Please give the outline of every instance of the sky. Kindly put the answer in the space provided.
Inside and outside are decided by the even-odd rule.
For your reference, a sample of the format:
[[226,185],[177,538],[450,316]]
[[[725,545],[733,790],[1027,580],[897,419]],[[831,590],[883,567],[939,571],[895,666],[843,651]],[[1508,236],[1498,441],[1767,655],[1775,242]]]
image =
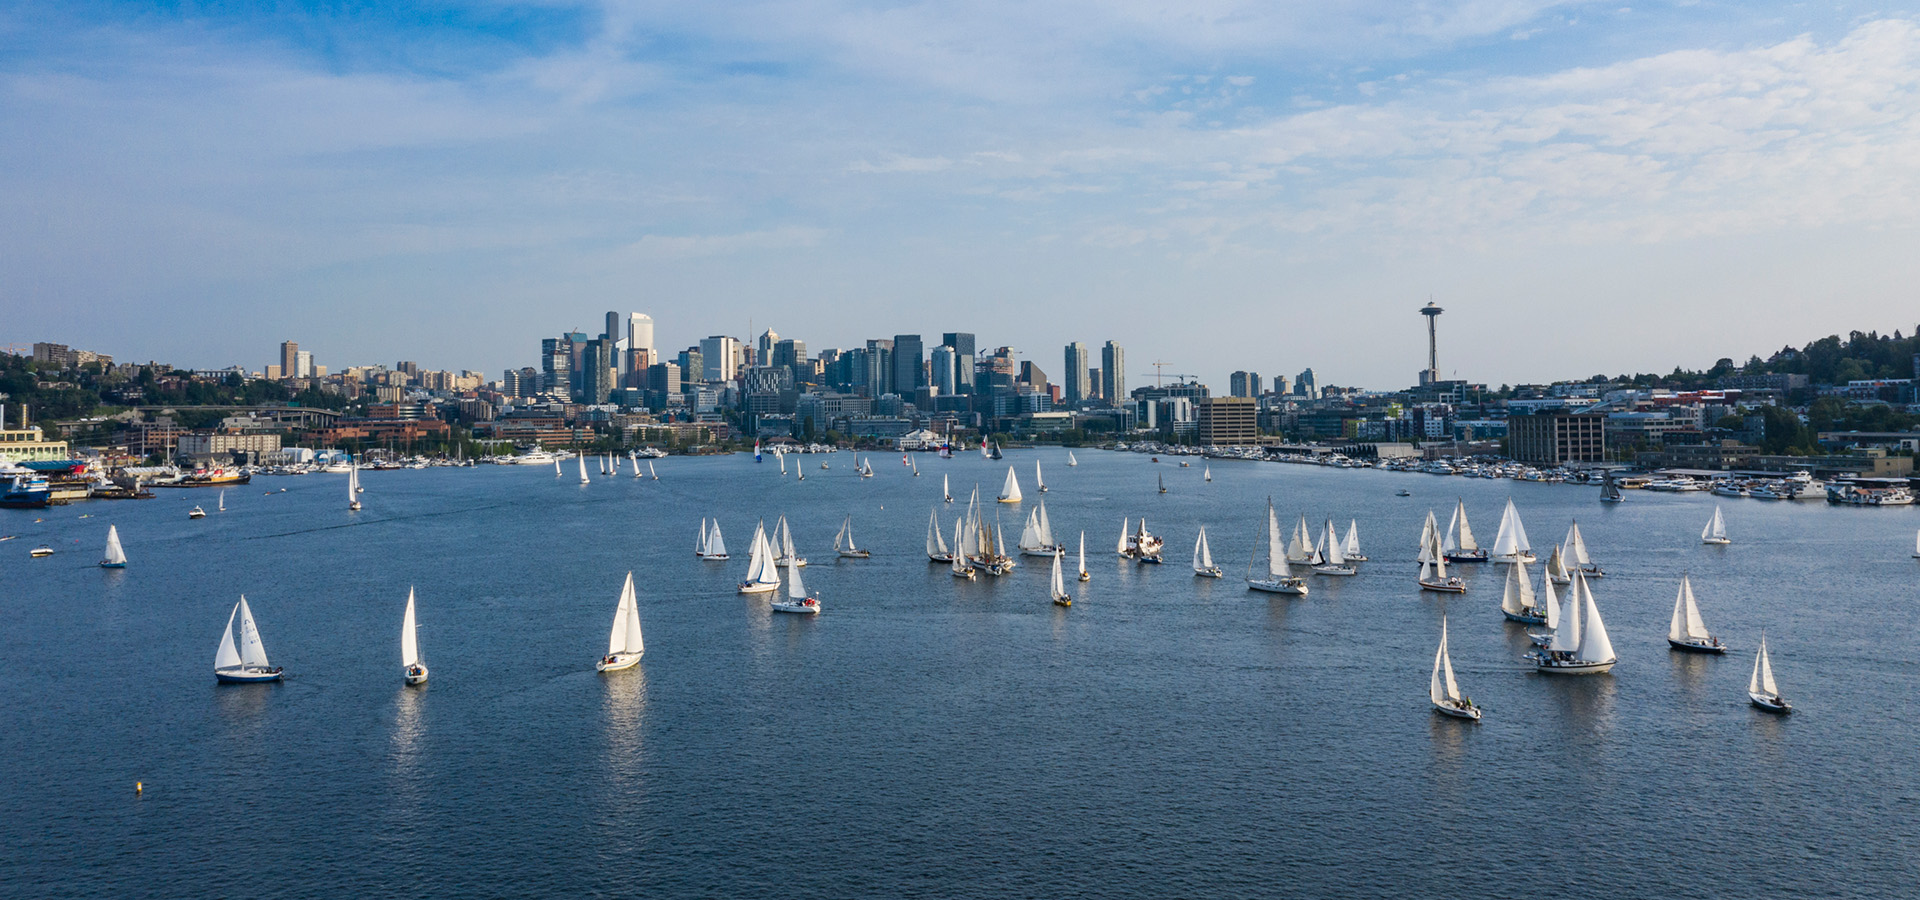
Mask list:
[[62,3],[0,2],[0,345],[55,341],[132,360],[263,369],[290,338],[330,367],[413,360],[425,367],[486,372],[536,364],[539,339],[574,329],[598,334],[607,310],[648,312],[668,353],[711,335],[776,331],[818,350],[901,333],[975,332],[982,347],[1011,346],[1057,379],[1067,341],[1126,346],[1130,384],[1186,372],[1224,390],[1229,371],[1316,372],[1320,384],[1400,389],[1425,365],[1424,303],[1439,303],[1441,374],[1494,385],[1706,366],[1854,330],[1913,330],[1920,306],[1920,11],[1911,6],[1755,2],[1591,3],[1542,0],[976,2],[590,3]]

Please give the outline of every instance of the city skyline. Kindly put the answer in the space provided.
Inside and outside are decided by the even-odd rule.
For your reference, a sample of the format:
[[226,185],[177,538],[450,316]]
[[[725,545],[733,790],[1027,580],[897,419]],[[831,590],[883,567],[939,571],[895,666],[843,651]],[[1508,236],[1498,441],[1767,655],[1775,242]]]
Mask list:
[[1422,368],[1424,333],[1409,311],[1430,300],[1448,310],[1438,377],[1501,384],[1706,366],[1838,331],[1895,328],[1920,265],[1908,251],[1920,202],[1920,27],[1908,12],[1859,16],[1780,3],[1604,8],[1588,4],[1456,2],[1405,13],[1389,3],[1329,7],[1221,4],[1176,15],[1113,7],[870,10],[831,2],[802,17],[775,3],[738,11],[510,4],[431,15],[404,8],[339,10],[14,6],[1,12],[0,113],[18,126],[1,150],[0,282],[15,343],[46,338],[190,366],[257,365],[252,348],[295,337],[321,360],[421,359],[490,373],[526,364],[525,341],[564,327],[597,334],[604,309],[644,306],[671,331],[754,340],[770,321],[820,347],[961,326],[1054,367],[1064,343],[1117,341],[1142,359],[1163,360],[1219,385],[1234,371],[1292,372],[1312,364],[1328,384],[1400,388]]

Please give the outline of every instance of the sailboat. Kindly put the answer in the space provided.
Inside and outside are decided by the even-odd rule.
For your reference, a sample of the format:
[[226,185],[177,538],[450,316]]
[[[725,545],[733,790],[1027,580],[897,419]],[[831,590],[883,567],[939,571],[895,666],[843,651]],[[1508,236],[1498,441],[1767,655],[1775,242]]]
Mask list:
[[1035,479],[1037,492],[1046,493],[1048,489],[1044,483],[1041,472],[1040,462],[1036,457],[1035,462]]
[[871,557],[870,551],[860,549],[855,546],[850,514],[843,523],[842,529],[836,534],[835,543],[836,552],[840,557],[862,559]]
[[404,682],[408,685],[418,685],[427,681],[429,673],[427,668],[421,660],[417,642],[416,627],[415,598],[414,591],[410,589],[401,629],[401,648]]
[[954,555],[948,547],[939,526],[936,508],[930,511],[926,542],[926,552],[930,561],[941,563],[951,563]]
[[1250,590],[1304,596],[1308,594],[1308,589],[1303,578],[1292,576],[1288,566],[1288,557],[1281,538],[1276,514],[1269,498],[1266,531],[1268,566],[1265,578],[1257,579],[1253,577],[1253,558],[1250,556],[1247,583]]
[[952,503],[954,499],[950,490],[950,485],[949,476],[943,474],[943,502],[948,503]]
[[762,525],[757,524],[752,541],[749,569],[745,580],[738,585],[738,592],[744,594],[763,593],[775,590],[779,584],[778,570],[774,563],[772,548]]
[[125,554],[115,526],[110,524],[103,557],[98,566],[104,568],[125,568],[128,559]]
[[1047,556],[1054,555],[1062,549],[1054,540],[1043,501],[1030,513],[1018,544],[1023,555],[1036,556]]
[[218,495],[217,500],[217,507],[216,511],[225,512],[224,499],[224,490],[221,490]]
[[1671,648],[1677,650],[1718,655],[1726,652],[1727,646],[1708,631],[1700,614],[1690,582],[1690,577],[1683,575],[1670,622],[1668,640]]
[[1764,711],[1779,714],[1791,714],[1792,706],[1780,693],[1774,678],[1766,646],[1765,636],[1763,631],[1748,689],[1750,700],[1754,706]]
[[1130,541],[1131,529],[1130,517],[1123,517],[1123,526],[1116,547],[1117,554],[1130,559],[1134,554]]
[[701,532],[696,545],[696,553],[702,560],[715,561],[725,560],[729,558],[717,518],[713,520],[710,530],[707,525],[707,520],[702,518]]
[[557,478],[563,475],[560,462],[560,459],[557,455],[554,459],[555,470],[555,474]]
[[1545,579],[1542,584],[1541,597],[1538,603],[1548,630],[1544,632],[1528,632],[1528,638],[1534,646],[1543,648],[1550,645],[1553,632],[1559,628],[1562,620],[1561,608],[1551,579]]
[[607,654],[596,663],[596,672],[606,672],[627,669],[638,663],[645,651],[632,574],[628,572],[618,603],[611,630]]
[[1368,559],[1361,551],[1357,531],[1357,520],[1350,519],[1350,523],[1343,542],[1342,549],[1345,558],[1349,563],[1367,561]]
[[1562,545],[1556,545],[1551,552],[1545,568],[1545,576],[1550,583],[1565,584],[1570,584],[1572,579],[1571,571],[1566,563]]
[[1072,452],[1069,450],[1068,457],[1068,461],[1067,466],[1072,467],[1077,466],[1077,460]]
[[800,568],[790,568],[787,572],[787,590],[785,598],[777,598],[770,601],[770,607],[773,612],[809,615],[816,615],[822,610],[817,596],[809,596],[804,586]]
[[1079,545],[1078,566],[1078,581],[1083,582],[1089,582],[1091,577],[1089,572],[1086,567],[1085,556],[1085,533],[1083,529],[1080,535]]
[[589,484],[590,480],[584,462],[584,455],[576,456],[578,462],[579,480],[582,485]]
[[997,442],[994,442],[989,457],[992,460],[1001,460],[1003,456]]
[[1446,556],[1442,549],[1437,528],[1429,548],[1422,554],[1421,567],[1417,582],[1421,590],[1442,593],[1463,593],[1467,590],[1464,581],[1456,576],[1449,576],[1446,571]]
[[641,479],[644,477],[640,469],[638,458],[633,451],[629,451],[629,463],[635,479]]
[[358,486],[357,465],[349,469],[348,489],[349,499],[348,510],[353,511],[358,511],[362,509],[362,504],[357,496],[359,485]]
[[1203,465],[1203,481],[1210,483],[1212,480],[1210,470],[1210,465]]
[[1530,579],[1525,569],[1525,563],[1518,563],[1508,569],[1501,605],[1502,613],[1508,621],[1530,624],[1544,624],[1548,620],[1545,611],[1539,608]]
[[1576,574],[1567,609],[1562,612],[1560,627],[1556,628],[1547,648],[1527,654],[1536,663],[1536,671],[1545,674],[1583,675],[1606,673],[1613,668],[1617,660],[1591,589],[1583,576]]
[[1162,552],[1164,545],[1163,539],[1148,532],[1144,515],[1136,530],[1129,538],[1134,560],[1139,563],[1152,564],[1163,564]]
[[1018,503],[1022,501],[1022,496],[1014,469],[1010,464],[1006,479],[998,499],[999,503]]
[[857,461],[857,472],[860,478],[870,478],[874,476],[874,472],[868,459],[862,458]]
[[1193,563],[1194,572],[1198,576],[1213,578],[1223,578],[1223,572],[1213,561],[1204,525],[1199,532],[1194,550]]
[[191,519],[198,519],[206,517],[206,512],[199,506],[197,505],[189,510],[188,517]]
[[909,458],[909,463],[913,477],[919,477],[920,475],[916,464],[918,463]]
[[1563,543],[1566,558],[1562,562],[1563,567],[1569,564],[1577,568],[1588,578],[1604,577],[1604,572],[1592,561],[1576,520],[1571,523],[1568,534]]
[[1438,648],[1430,681],[1430,702],[1435,710],[1449,716],[1477,721],[1481,718],[1481,710],[1465,695],[1460,691],[1456,682],[1448,651],[1447,624],[1443,615],[1442,637]]
[[973,581],[976,576],[975,570],[969,561],[965,552],[965,520],[956,520],[954,544],[950,559],[950,573],[955,577]]
[[1435,550],[1440,547],[1440,536],[1434,513],[1429,509],[1424,522],[1415,562],[1428,563],[1439,557]]
[[1913,554],[1913,558],[1920,559],[1920,532],[1917,531],[1915,549]]
[[993,458],[989,450],[988,444],[984,439],[978,447],[978,451],[981,458],[989,460]]
[[648,472],[651,480],[657,481],[659,480],[653,464],[652,460],[648,460]]
[[1442,545],[1445,558],[1452,562],[1486,562],[1488,558],[1488,551],[1478,545],[1469,523],[1463,499],[1457,499],[1456,509],[1450,522]]
[[[243,595],[232,612],[216,654],[215,673],[217,681],[224,683],[251,683],[281,680],[284,669],[271,665],[245,597]],[[237,621],[240,627],[240,637],[236,644],[234,627]]]
[[1721,507],[1716,505],[1713,515],[1703,530],[1701,538],[1703,544],[1712,545],[1729,545],[1731,542],[1726,533],[1726,528]]
[[1351,576],[1357,574],[1357,568],[1347,564],[1341,540],[1332,521],[1329,517],[1326,524],[1325,532],[1316,548],[1316,562],[1310,567],[1313,574],[1335,576]]
[[776,529],[778,545],[776,549],[777,553],[775,563],[779,567],[804,567],[808,564],[805,558],[799,557],[786,519],[783,514],[777,521]]
[[1167,493],[1167,489],[1164,483],[1164,476],[1157,473],[1158,493],[1163,494]]
[[1518,561],[1534,562],[1535,558],[1530,551],[1530,544],[1511,497],[1507,502],[1491,554],[1492,561],[1510,563]]
[[779,473],[781,477],[785,477],[788,474],[784,462],[784,454],[780,453],[776,453],[777,462],[779,467]]
[[1618,503],[1624,499],[1618,487],[1615,483],[1611,473],[1607,473],[1604,478],[1601,490],[1600,501]]
[[1062,562],[1063,552],[1056,551],[1052,560],[1050,594],[1052,601],[1055,605],[1066,607],[1071,606],[1072,602],[1071,596],[1066,592],[1062,571]]

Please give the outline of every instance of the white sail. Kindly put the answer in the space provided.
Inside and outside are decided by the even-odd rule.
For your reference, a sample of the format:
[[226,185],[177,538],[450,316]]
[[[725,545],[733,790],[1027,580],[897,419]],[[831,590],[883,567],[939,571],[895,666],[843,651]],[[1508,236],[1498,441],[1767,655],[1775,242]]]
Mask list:
[[125,554],[115,526],[110,524],[103,558],[103,562],[112,565],[123,565],[128,561]]
[[236,646],[234,634],[234,626],[241,605],[237,604],[232,611],[216,653],[215,670],[234,668],[242,665],[241,659]]
[[1565,556],[1571,561],[1574,566],[1581,567],[1591,565],[1592,562],[1576,521],[1571,524],[1566,538],[1563,545],[1566,549]]
[[[224,502],[224,490],[219,492],[217,506],[217,511],[225,511]],[[137,492],[137,482],[136,484],[136,494]]]
[[1077,460],[1072,452],[1069,450],[1068,459],[1068,464],[1070,467],[1077,466]]
[[930,511],[927,538],[927,552],[930,558],[948,556],[950,553],[937,523],[937,509]]
[[576,456],[578,463],[579,476],[581,485],[591,483],[587,471],[584,464],[584,455]]
[[1582,636],[1581,621],[1583,614],[1582,579],[1577,578],[1569,590],[1568,599],[1560,616],[1548,649],[1553,651],[1575,652],[1580,648]]
[[1750,679],[1749,692],[1776,698],[1780,696],[1773,675],[1767,650],[1764,632],[1756,656],[1755,665]]
[[1675,606],[1670,623],[1669,638],[1676,641],[1702,641],[1711,637],[1700,614],[1695,596],[1690,583],[1690,577],[1684,576],[1677,594]]
[[650,459],[648,465],[648,472],[652,480],[658,480],[657,473],[654,468],[653,463]]
[[1339,536],[1331,519],[1328,518],[1326,528],[1324,558],[1325,564],[1331,566],[1342,566],[1346,564],[1345,553]]
[[402,667],[411,667],[418,664],[420,660],[416,632],[415,597],[413,589],[410,588],[409,595],[403,618],[401,634]]
[[555,469],[555,473],[557,477],[561,476],[562,474],[560,459],[556,456],[554,460]]
[[1211,482],[1210,466],[1203,466],[1203,481],[1207,482]]
[[1063,554],[1056,552],[1052,558],[1051,581],[1051,590],[1053,598],[1063,598],[1067,596],[1064,583],[1061,559]]
[[850,514],[843,522],[842,529],[836,534],[835,545],[836,552],[854,552],[858,549],[854,542],[851,526],[851,519]]
[[777,523],[780,544],[779,551],[779,557],[791,561],[797,559],[797,553],[787,520],[782,514]]
[[1130,536],[1130,518],[1123,516],[1123,526],[1116,547],[1117,554],[1125,555],[1128,553],[1128,540]]
[[1491,552],[1494,558],[1502,560],[1512,560],[1530,551],[1530,545],[1513,501],[1509,499],[1504,511],[1494,545]]
[[1295,529],[1286,549],[1287,562],[1310,563],[1316,555],[1310,538],[1305,516],[1302,514]]
[[1036,489],[1044,492],[1046,490],[1044,484],[1041,471],[1040,461],[1036,457],[1035,462],[1035,479]]
[[1346,558],[1355,558],[1362,555],[1357,532],[1357,520],[1350,519],[1350,524],[1343,541],[1342,552]]
[[1431,547],[1428,555],[1433,566],[1434,575],[1438,582],[1444,582],[1447,578],[1445,555],[1442,551],[1437,538]]
[[1010,464],[1002,491],[998,498],[1000,502],[1009,503],[1021,502],[1022,496],[1014,469]]
[[1726,540],[1726,528],[1721,507],[1716,505],[1713,515],[1703,530],[1702,535],[1702,540],[1718,542]]
[[728,554],[717,518],[713,520],[707,544],[707,551],[709,556],[724,556]]
[[1508,568],[1501,604],[1501,608],[1504,613],[1517,616],[1522,614],[1524,610],[1520,597],[1520,592],[1517,585],[1516,567]]
[[1291,577],[1286,550],[1282,543],[1276,514],[1270,501],[1268,521],[1268,550],[1269,576],[1274,579]]
[[1556,545],[1552,550],[1546,565],[1546,575],[1549,581],[1556,579],[1565,581],[1570,579],[1569,569],[1560,545]]
[[949,477],[943,474],[943,499],[950,502],[952,498],[950,487]]
[[745,583],[762,586],[777,584],[779,576],[769,541],[762,526],[757,524],[752,541],[749,567]]
[[1085,560],[1085,531],[1080,532],[1078,563],[1078,574],[1083,577],[1087,576],[1087,572]]
[[968,569],[967,556],[962,550],[965,546],[964,535],[964,521],[956,521],[955,529],[954,548],[951,563],[952,571],[956,573],[964,573]]
[[707,520],[703,517],[701,521],[698,533],[696,539],[696,555],[707,555],[708,549],[709,533],[707,527]]
[[1575,656],[1579,659],[1597,662],[1603,662],[1616,659],[1615,654],[1592,592],[1584,576],[1577,576],[1576,583],[1585,598],[1585,615],[1584,632]]
[[1448,651],[1447,621],[1443,616],[1443,628],[1441,641],[1437,650],[1432,674],[1430,681],[1430,700],[1437,705],[1447,701],[1457,702],[1463,699],[1455,680]]
[[240,633],[238,639],[239,657],[243,666],[266,668],[270,666],[264,646],[246,600],[243,594],[238,606]]
[[1437,523],[1433,513],[1430,509],[1425,519],[1416,561],[1424,563],[1430,562],[1434,557],[1433,549],[1438,545]]
[[1457,499],[1456,515],[1458,520],[1458,527],[1457,546],[1461,551],[1473,552],[1479,549],[1476,538],[1472,533],[1463,499]]
[[629,572],[624,583],[610,634],[609,655],[642,653],[644,647],[632,573]]
[[1038,509],[1030,511],[1024,526],[1019,545],[1023,551],[1038,551],[1042,546],[1039,536]]
[[1210,571],[1214,566],[1206,536],[1205,526],[1201,527],[1196,543],[1193,564],[1196,571]]
[[791,567],[786,571],[787,581],[787,593],[789,598],[796,601],[806,600],[807,595],[802,578],[802,570],[798,567]]
[[1557,629],[1561,619],[1560,606],[1551,578],[1543,579],[1542,590],[1543,598],[1541,604],[1545,614],[1546,624],[1549,630]]
[[1039,536],[1043,546],[1054,547],[1057,543],[1053,535],[1044,500],[1039,505],[1037,521]]
[[1441,543],[1441,550],[1446,553],[1454,552],[1458,549],[1457,534],[1460,521],[1464,513],[1463,505],[1455,509]]

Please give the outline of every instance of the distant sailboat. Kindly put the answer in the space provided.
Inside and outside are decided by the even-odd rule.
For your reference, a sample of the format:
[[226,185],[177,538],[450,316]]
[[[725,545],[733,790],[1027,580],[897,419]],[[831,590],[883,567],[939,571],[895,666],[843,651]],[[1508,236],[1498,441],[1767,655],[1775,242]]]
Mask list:
[[1286,550],[1286,556],[1289,564],[1312,565],[1317,558],[1304,513],[1302,514],[1292,535],[1289,539]]
[[1420,572],[1416,582],[1423,591],[1447,593],[1463,593],[1467,590],[1464,581],[1456,576],[1448,576],[1446,569],[1446,556],[1440,543],[1440,537],[1436,529],[1433,534],[1429,548],[1422,555]]
[[850,514],[843,523],[842,529],[836,534],[835,547],[837,554],[841,557],[862,559],[871,557],[871,552],[856,547],[853,536]]
[[[284,669],[271,665],[244,594],[233,610],[216,654],[215,673],[217,681],[225,683],[252,683],[281,680]],[[236,643],[235,628],[236,621],[240,627],[239,639]]]
[[1268,563],[1266,577],[1257,579],[1253,575],[1253,558],[1250,556],[1247,583],[1250,590],[1304,596],[1309,593],[1304,579],[1291,575],[1288,565],[1288,555],[1284,547],[1272,503],[1269,499],[1266,527],[1266,540]]
[[1509,563],[1519,561],[1534,562],[1535,558],[1530,551],[1530,544],[1513,501],[1508,499],[1491,554],[1492,561]]
[[1567,566],[1562,546],[1556,545],[1551,552],[1545,568],[1545,576],[1550,583],[1565,584],[1570,584],[1572,579],[1571,569]]
[[1913,558],[1920,559],[1920,532],[1917,531],[1915,549],[1913,554]]
[[951,563],[954,553],[948,548],[943,534],[939,526],[936,508],[930,511],[926,542],[926,551],[930,561],[941,563]]
[[1481,710],[1465,695],[1460,691],[1456,682],[1448,651],[1447,626],[1444,615],[1442,634],[1430,681],[1430,701],[1434,709],[1448,716],[1477,721],[1481,718]]
[[1441,545],[1440,540],[1440,534],[1434,514],[1430,509],[1424,521],[1415,562],[1428,563],[1439,557],[1438,549]]
[[1090,574],[1086,567],[1085,554],[1085,533],[1083,529],[1080,535],[1078,557],[1078,581],[1082,582],[1086,582],[1090,581]]
[[1194,551],[1193,566],[1194,571],[1197,576],[1213,578],[1223,578],[1223,572],[1213,561],[1204,525],[1199,530]]
[[217,507],[216,511],[225,512],[224,499],[224,490],[221,490],[218,495],[217,500]]
[[707,520],[703,518],[695,552],[701,559],[711,561],[727,560],[729,557],[717,518],[713,520],[709,530]]
[[909,458],[909,464],[913,477],[919,477],[920,473],[918,470],[916,462]]
[[618,671],[632,667],[639,662],[644,652],[644,644],[632,573],[628,572],[618,603],[610,634],[608,653],[596,663],[596,670],[600,672]]
[[804,567],[808,564],[805,558],[799,557],[786,519],[783,514],[778,520],[776,526],[776,566],[781,567]]
[[578,462],[579,480],[582,485],[589,484],[590,480],[584,462],[584,455],[576,456]]
[[1056,552],[1052,560],[1050,594],[1052,601],[1055,605],[1066,607],[1072,605],[1072,599],[1065,589],[1062,571],[1062,552]]
[[1157,473],[1158,493],[1163,494],[1167,493],[1167,489],[1164,483],[1164,476]]
[[125,568],[128,559],[125,554],[115,526],[110,524],[103,557],[98,566],[105,568]]
[[770,600],[770,607],[773,612],[809,615],[816,615],[822,610],[817,597],[807,595],[800,568],[789,568],[786,574],[787,582],[786,598]]
[[659,479],[654,468],[653,462],[649,459],[648,466],[648,472],[651,480],[658,481]]
[[1131,558],[1134,554],[1129,540],[1131,536],[1130,527],[1130,517],[1123,517],[1123,526],[1116,547],[1117,554],[1123,557]]
[[427,681],[429,673],[420,656],[416,633],[415,592],[410,588],[401,629],[401,649],[404,681],[408,685],[418,685]]
[[189,510],[188,517],[191,519],[198,519],[206,517],[206,512],[199,506],[197,505]]
[[556,477],[561,477],[563,475],[560,462],[560,459],[557,455],[554,459],[555,473]]
[[974,568],[969,561],[966,553],[965,520],[956,520],[954,542],[950,562],[950,572],[953,576],[971,581],[975,579],[976,575]]
[[1212,480],[1210,470],[1210,465],[1205,465],[1203,468],[1203,481],[1210,483]]
[[1539,673],[1578,675],[1606,673],[1613,668],[1617,660],[1595,599],[1584,577],[1576,574],[1567,609],[1562,612],[1560,626],[1556,629],[1547,648],[1528,654]]
[[752,540],[749,567],[745,580],[738,585],[739,593],[748,594],[771,592],[779,586],[778,570],[774,563],[772,548],[762,525],[757,524]]
[[638,458],[633,451],[629,451],[629,463],[635,479],[641,479],[644,477],[640,469]]
[[1478,545],[1469,523],[1463,500],[1457,499],[1456,509],[1448,527],[1442,546],[1443,554],[1449,562],[1486,562],[1488,558],[1488,551]]
[[1763,711],[1779,714],[1786,714],[1792,712],[1792,706],[1780,693],[1774,678],[1767,650],[1765,636],[1763,632],[1749,684],[1748,693],[1752,704]]
[[1072,467],[1077,466],[1077,460],[1072,452],[1069,450],[1068,457],[1068,461],[1067,466]]
[[1048,490],[1043,481],[1041,470],[1040,462],[1036,457],[1035,462],[1035,476],[1036,490],[1041,493],[1044,493]]
[[1701,538],[1703,544],[1712,545],[1728,545],[1732,542],[1727,536],[1725,523],[1721,507],[1716,505],[1713,515],[1703,530]]
[[1534,646],[1543,648],[1550,645],[1553,631],[1557,630],[1561,623],[1561,608],[1551,579],[1544,579],[1538,604],[1543,615],[1546,632],[1528,632],[1528,638]]
[[1351,576],[1357,574],[1357,567],[1348,564],[1345,559],[1343,543],[1335,528],[1333,521],[1329,518],[1326,523],[1325,532],[1316,548],[1316,561],[1311,567],[1312,572],[1319,575],[1338,576]]
[[1036,556],[1047,556],[1054,555],[1062,549],[1054,539],[1043,501],[1030,513],[1018,544],[1023,555]]
[[1538,606],[1533,588],[1524,563],[1517,563],[1508,569],[1501,605],[1501,609],[1506,620],[1528,624],[1544,624],[1547,620],[1546,613]]
[[1357,520],[1350,519],[1350,523],[1343,542],[1342,549],[1348,563],[1369,561],[1367,557],[1362,554],[1357,532]]
[[1708,631],[1700,614],[1689,577],[1683,575],[1670,621],[1668,640],[1672,649],[1690,652],[1714,654],[1725,654],[1727,646]]
[[951,495],[949,477],[943,474],[943,502],[951,504],[954,500],[953,496]]
[[1563,544],[1565,548],[1565,558],[1562,564],[1576,568],[1589,578],[1604,577],[1604,572],[1592,561],[1577,522],[1573,520]]
[[349,469],[348,489],[349,499],[348,510],[353,511],[358,511],[362,509],[362,504],[357,496],[359,487],[357,474],[358,468],[355,466]]
[[1023,500],[1014,469],[1010,464],[1006,479],[998,499],[999,503],[1019,503]]
[[1624,499],[1610,472],[1604,476],[1600,497],[1601,502],[1621,503]]

